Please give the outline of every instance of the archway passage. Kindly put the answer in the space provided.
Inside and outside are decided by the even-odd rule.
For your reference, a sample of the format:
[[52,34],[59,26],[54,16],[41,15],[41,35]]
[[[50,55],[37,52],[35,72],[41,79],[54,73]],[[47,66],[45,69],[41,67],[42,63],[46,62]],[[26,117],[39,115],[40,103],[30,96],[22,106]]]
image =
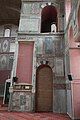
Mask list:
[[57,28],[57,11],[55,7],[51,5],[48,5],[44,7],[42,11],[41,18],[41,33],[51,32],[51,25],[54,24]]
[[37,69],[37,73],[36,86],[36,112],[43,112],[44,111],[49,112],[53,110],[53,76],[52,69],[47,65],[42,65]]

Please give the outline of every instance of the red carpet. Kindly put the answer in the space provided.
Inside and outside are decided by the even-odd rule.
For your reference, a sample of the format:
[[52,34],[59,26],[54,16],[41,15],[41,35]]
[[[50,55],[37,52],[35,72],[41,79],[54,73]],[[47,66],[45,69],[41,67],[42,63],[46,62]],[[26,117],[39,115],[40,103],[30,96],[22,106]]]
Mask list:
[[0,112],[0,120],[71,120],[68,116],[68,115],[61,114],[49,113],[30,113],[22,112],[24,113],[18,112]]

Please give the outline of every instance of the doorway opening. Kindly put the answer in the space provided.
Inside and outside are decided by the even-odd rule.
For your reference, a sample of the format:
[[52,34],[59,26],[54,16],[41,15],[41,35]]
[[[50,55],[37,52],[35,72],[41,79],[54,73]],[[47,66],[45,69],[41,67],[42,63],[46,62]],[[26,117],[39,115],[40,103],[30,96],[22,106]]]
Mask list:
[[43,111],[48,112],[54,111],[53,110],[53,73],[51,68],[47,65],[43,65],[39,66],[37,70],[36,85],[36,98],[35,103],[36,107],[35,105],[36,111],[37,112],[45,112]]

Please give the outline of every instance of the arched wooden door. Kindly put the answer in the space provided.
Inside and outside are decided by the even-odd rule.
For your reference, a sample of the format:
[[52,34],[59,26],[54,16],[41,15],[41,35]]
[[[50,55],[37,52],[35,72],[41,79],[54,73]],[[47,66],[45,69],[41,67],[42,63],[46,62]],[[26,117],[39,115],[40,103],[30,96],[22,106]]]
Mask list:
[[53,107],[53,75],[52,70],[49,66],[45,65],[41,65],[37,70],[36,86],[36,112],[46,111],[47,112],[52,111]]

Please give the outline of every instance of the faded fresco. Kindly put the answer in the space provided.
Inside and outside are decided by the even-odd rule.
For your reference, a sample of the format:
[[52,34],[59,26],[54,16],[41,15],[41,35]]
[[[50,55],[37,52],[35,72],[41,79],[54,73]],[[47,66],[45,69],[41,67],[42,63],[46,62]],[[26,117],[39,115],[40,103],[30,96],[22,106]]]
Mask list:
[[37,54],[42,54],[43,52],[43,38],[39,37],[37,38],[36,51]]
[[48,54],[52,54],[53,50],[53,44],[52,37],[45,37],[44,45],[45,53]]

